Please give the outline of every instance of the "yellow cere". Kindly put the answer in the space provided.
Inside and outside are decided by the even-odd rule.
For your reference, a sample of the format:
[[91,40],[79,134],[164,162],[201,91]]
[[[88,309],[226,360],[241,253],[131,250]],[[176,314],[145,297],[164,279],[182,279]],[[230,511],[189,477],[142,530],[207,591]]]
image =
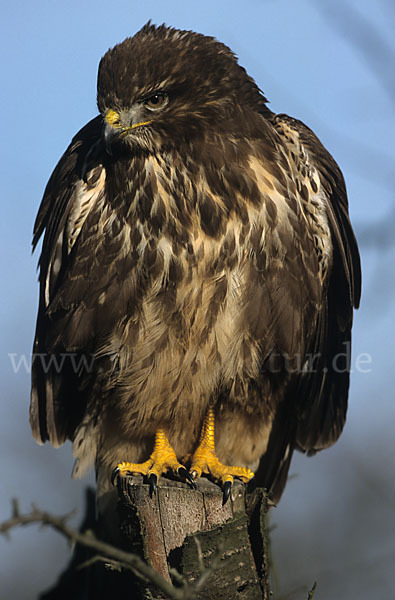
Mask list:
[[146,125],[150,124],[152,122],[151,120],[143,122],[135,123],[130,126],[126,127],[122,127],[120,123],[120,116],[115,110],[109,109],[105,117],[106,122],[110,125],[115,128],[122,128],[122,135],[135,128]]
[[114,127],[120,127],[120,119],[119,115],[116,111],[110,110],[109,110],[106,115],[105,119],[107,123]]

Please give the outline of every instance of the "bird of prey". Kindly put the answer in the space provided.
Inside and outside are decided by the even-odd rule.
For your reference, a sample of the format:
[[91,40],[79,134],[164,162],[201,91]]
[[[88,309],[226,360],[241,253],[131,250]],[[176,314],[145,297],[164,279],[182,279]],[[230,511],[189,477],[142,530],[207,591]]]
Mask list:
[[160,476],[168,472],[191,483],[204,473],[222,486],[226,500],[234,478],[267,488],[275,502],[281,497],[294,448],[312,454],[335,443],[345,423],[349,382],[349,359],[353,308],[359,304],[361,278],[358,249],[349,218],[345,185],[340,168],[312,131],[299,120],[270,111],[265,96],[228,47],[213,38],[148,22],[138,33],[106,52],[99,65],[97,95],[99,114],[77,133],[49,179],[35,224],[33,246],[44,233],[40,264],[40,296],[33,358],[30,420],[35,440],[58,446],[70,438],[76,460],[73,475],[78,476],[94,462],[102,482],[133,473],[145,475],[154,490]]

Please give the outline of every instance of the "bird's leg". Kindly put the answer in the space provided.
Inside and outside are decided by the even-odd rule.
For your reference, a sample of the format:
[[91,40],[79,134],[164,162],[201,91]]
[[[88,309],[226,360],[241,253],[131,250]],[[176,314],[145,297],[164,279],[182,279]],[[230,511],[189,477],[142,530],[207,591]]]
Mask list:
[[193,480],[184,466],[180,464],[164,430],[160,428],[156,431],[154,450],[148,460],[141,464],[126,462],[119,463],[112,473],[111,481],[114,484],[116,478],[120,476],[123,477],[135,474],[141,474],[147,476],[149,481],[151,494],[156,491],[158,479],[164,473],[170,470],[175,474],[189,481],[195,487]]
[[225,504],[229,496],[234,477],[240,478],[243,482],[247,482],[254,476],[254,472],[245,467],[228,466],[221,463],[215,453],[215,417],[213,408],[209,408],[205,416],[198,446],[191,459],[190,475],[195,480],[204,473],[211,475],[213,479],[221,483],[223,488],[223,503]]

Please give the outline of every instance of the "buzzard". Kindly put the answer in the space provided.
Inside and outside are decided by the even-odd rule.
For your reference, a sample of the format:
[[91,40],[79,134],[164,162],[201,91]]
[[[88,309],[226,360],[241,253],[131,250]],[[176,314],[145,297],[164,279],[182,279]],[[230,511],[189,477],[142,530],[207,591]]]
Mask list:
[[97,98],[99,114],[77,133],[49,179],[35,224],[33,246],[44,236],[39,266],[40,296],[33,356],[30,420],[35,440],[58,446],[70,438],[76,460],[73,474],[78,477],[94,461],[103,490],[112,479],[136,472],[147,476],[154,491],[159,477],[168,471],[191,482],[205,473],[221,485],[227,499],[234,477],[266,487],[276,502],[282,494],[294,448],[311,454],[336,442],[345,422],[349,381],[349,359],[353,308],[358,306],[361,286],[359,254],[349,218],[345,184],[339,167],[311,130],[299,120],[269,110],[267,100],[228,47],[213,38],[148,22],[138,33],[106,52],[99,65]]

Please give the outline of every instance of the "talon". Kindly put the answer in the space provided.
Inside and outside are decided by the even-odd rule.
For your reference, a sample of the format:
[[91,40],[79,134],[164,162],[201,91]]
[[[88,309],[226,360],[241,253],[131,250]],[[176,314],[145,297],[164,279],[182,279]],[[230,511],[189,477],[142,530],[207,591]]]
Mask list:
[[222,501],[223,506],[224,506],[229,498],[232,486],[232,481],[227,480],[224,485],[223,490],[223,503]]
[[150,488],[149,490],[150,496],[151,499],[153,495],[156,491],[157,489],[157,484],[158,478],[156,474],[155,473],[151,473],[148,478],[148,481]]
[[194,481],[194,480],[185,467],[181,467],[179,468],[178,469],[178,474],[182,477],[186,479],[192,486],[195,490],[197,486]]
[[120,472],[120,468],[118,466],[114,468],[111,474],[111,483],[114,487],[115,485],[116,479],[118,476]]
[[156,431],[155,442],[153,451],[148,460],[142,463],[133,463],[126,461],[119,463],[112,473],[110,481],[114,482],[116,477],[126,477],[133,474],[139,474],[147,477],[150,485],[150,497],[156,491],[159,477],[169,471],[177,475],[181,475],[191,483],[193,483],[190,478],[185,468],[178,460],[164,430],[160,428]]
[[222,464],[216,455],[215,448],[215,417],[213,409],[209,408],[204,420],[201,433],[199,444],[192,457],[190,472],[191,478],[196,479],[203,474],[208,474],[216,482],[223,486],[223,504],[225,504],[229,497],[234,476],[246,483],[255,475],[248,467],[241,467]]

